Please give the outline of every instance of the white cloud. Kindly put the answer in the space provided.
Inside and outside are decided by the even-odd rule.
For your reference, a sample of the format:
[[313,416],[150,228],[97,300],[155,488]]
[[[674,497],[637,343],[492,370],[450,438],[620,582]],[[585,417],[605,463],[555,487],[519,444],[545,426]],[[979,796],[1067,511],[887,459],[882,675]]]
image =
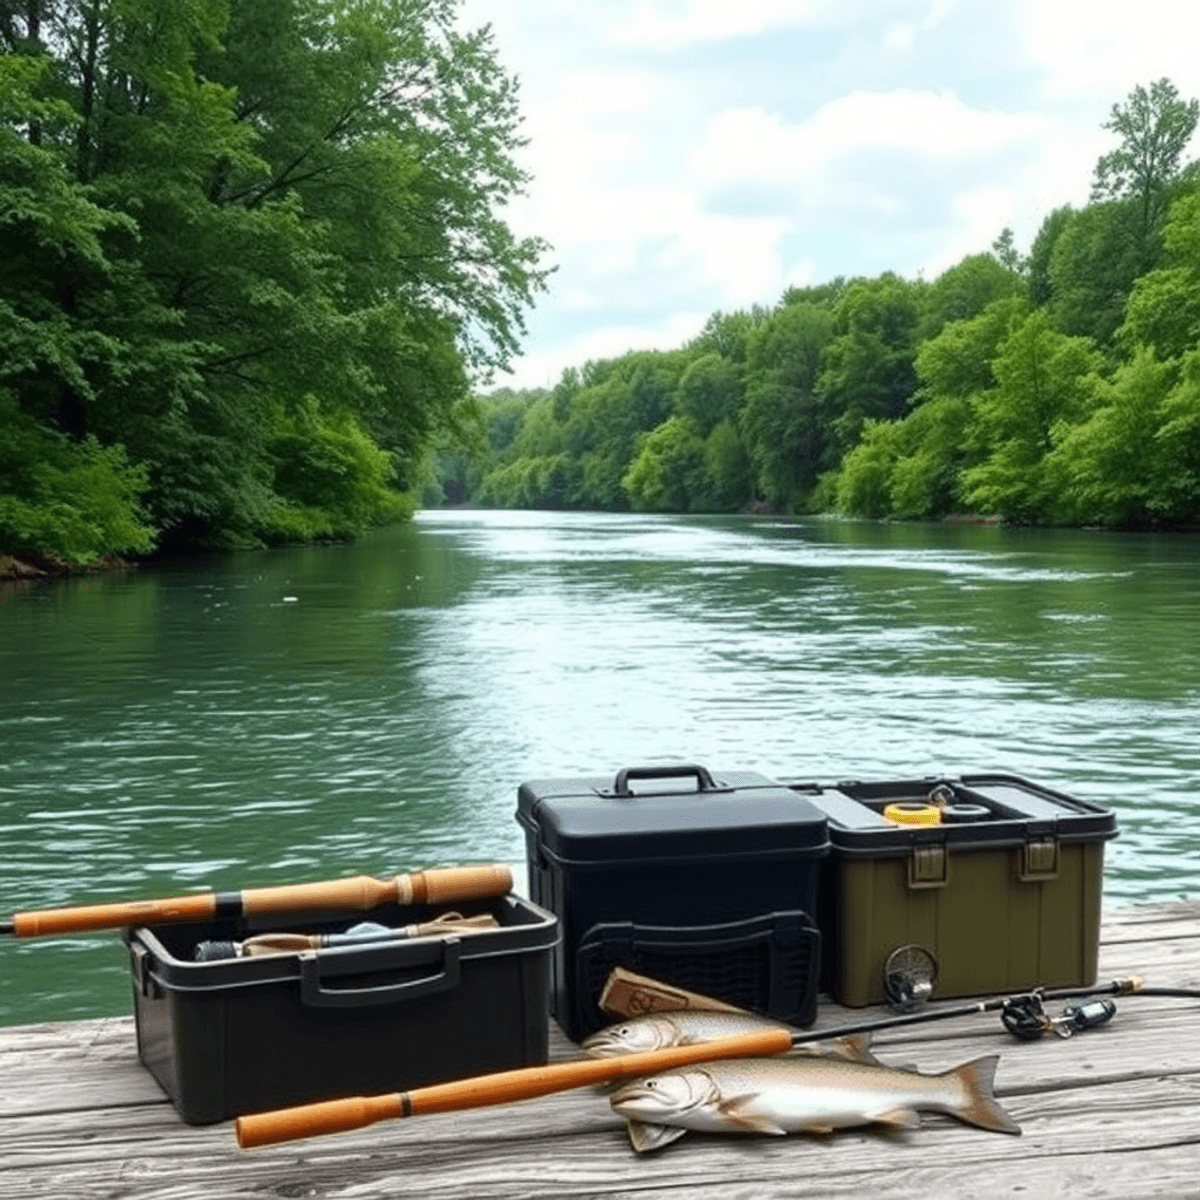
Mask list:
[[1200,9],[1171,0],[1145,0],[1137,6],[1094,0],[801,0],[463,0],[464,24],[494,21],[501,60],[521,77],[532,193],[510,210],[515,228],[550,240],[559,269],[532,316],[522,380],[550,384],[565,365],[634,348],[679,346],[715,310],[775,302],[785,286],[887,270],[932,277],[966,255],[986,250],[1005,224],[1025,249],[1053,207],[1086,202],[1094,162],[1113,144],[1101,124],[1135,84],[1170,76],[1185,96],[1200,95]]
[[1195,52],[1200,39],[1200,5],[1183,0],[1141,0],[1135,5],[1122,0],[1018,0],[1014,8],[1028,58],[1045,74],[1044,94],[1063,100],[1081,96],[1104,104],[1103,116],[1112,103],[1122,101],[1133,87],[1165,76],[1172,79],[1185,95],[1200,94],[1200,63]]

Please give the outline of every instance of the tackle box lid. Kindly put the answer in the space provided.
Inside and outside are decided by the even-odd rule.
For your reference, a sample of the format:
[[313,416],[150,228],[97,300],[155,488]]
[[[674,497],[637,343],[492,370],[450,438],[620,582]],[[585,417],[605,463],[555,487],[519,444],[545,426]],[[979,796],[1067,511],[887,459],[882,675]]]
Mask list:
[[805,796],[766,776],[750,771],[713,772],[693,763],[624,768],[614,776],[530,780],[519,786],[517,820],[535,838],[541,851],[550,859],[584,865],[694,857],[718,858],[773,855],[824,856],[829,848],[826,815]]
[[[916,845],[942,844],[953,850],[1007,849],[1039,839],[1052,839],[1064,843],[1105,840],[1118,836],[1113,812],[1099,805],[1075,798],[1011,774],[983,773],[928,777],[918,780],[875,782],[849,781],[832,784],[788,784],[827,815],[832,852],[847,857],[905,855]],[[943,819],[936,824],[901,824],[883,817],[883,810],[890,802],[935,802],[944,802]]]
[[[316,1007],[353,1007],[406,1001],[457,986],[462,963],[499,956],[516,956],[552,949],[560,938],[558,917],[525,899],[511,894],[488,902],[485,908],[498,918],[498,926],[465,934],[374,940],[361,943],[295,952],[232,957],[196,962],[190,956],[197,927],[181,924],[131,928],[121,933],[134,959],[135,986],[145,990],[154,985],[166,992],[223,992],[296,981],[304,1004]],[[268,924],[279,931],[313,926],[301,913],[270,917]],[[350,926],[372,914],[355,913],[336,922],[337,926]],[[216,924],[203,925],[205,939],[215,935]]]

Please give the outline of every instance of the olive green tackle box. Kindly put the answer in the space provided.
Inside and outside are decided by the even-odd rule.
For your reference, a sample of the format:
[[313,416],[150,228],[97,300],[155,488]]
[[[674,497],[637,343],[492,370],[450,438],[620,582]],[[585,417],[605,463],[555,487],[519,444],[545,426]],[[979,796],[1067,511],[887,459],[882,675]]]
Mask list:
[[[315,914],[152,926],[124,931],[131,967],[139,1057],[188,1124],[212,1123],[240,1115],[347,1096],[379,1094],[511,1068],[545,1063],[548,1052],[548,987],[550,954],[559,934],[555,916],[512,894],[456,907],[466,915],[491,914],[495,927],[458,935],[372,940],[298,952],[196,960],[197,947],[238,941],[262,930],[340,933],[364,918]],[[382,906],[369,913],[370,921],[391,927],[434,919],[440,912],[421,906]]]
[[560,919],[562,936],[551,961],[550,1009],[567,1034],[576,1040],[610,1022],[597,1003],[608,976],[618,966],[801,1026],[813,1023],[820,970],[820,936],[815,917],[821,861],[829,850],[825,816],[818,808],[779,782],[749,771],[712,772],[696,764],[656,764],[593,777],[529,780],[518,789],[517,819],[525,832],[530,897]]
[[828,816],[831,850],[823,874],[818,922],[824,938],[824,986],[836,1000],[848,1006],[1001,993],[1044,986],[1090,985],[1096,978],[1105,841],[1117,835],[1113,814],[1106,809],[1008,774],[966,774],[952,778],[894,782],[848,782],[832,786],[795,784],[795,791]]

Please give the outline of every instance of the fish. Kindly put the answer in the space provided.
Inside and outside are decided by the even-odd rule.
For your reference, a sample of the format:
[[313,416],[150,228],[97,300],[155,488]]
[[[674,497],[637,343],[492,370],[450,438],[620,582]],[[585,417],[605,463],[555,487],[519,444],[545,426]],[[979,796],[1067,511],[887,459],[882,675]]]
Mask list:
[[[590,1057],[601,1057],[701,1043],[720,1038],[775,1028],[792,1031],[790,1025],[751,1013],[723,1011],[681,1010],[672,1012],[661,1012],[628,1019],[596,1032],[582,1041],[581,1047]],[[869,1049],[871,1038],[869,1032],[839,1038],[800,1044],[796,1052],[808,1055],[881,1065]]]
[[918,1128],[920,1111],[940,1112],[987,1130],[1020,1135],[1021,1129],[1001,1107],[992,1094],[998,1055],[981,1057],[936,1075],[826,1058],[784,1055],[768,1058],[727,1059],[666,1072],[626,1083],[610,1095],[611,1108],[627,1119],[630,1142],[639,1153],[660,1149],[690,1131],[783,1135],[794,1132],[825,1134],[837,1129],[876,1123],[892,1128]]

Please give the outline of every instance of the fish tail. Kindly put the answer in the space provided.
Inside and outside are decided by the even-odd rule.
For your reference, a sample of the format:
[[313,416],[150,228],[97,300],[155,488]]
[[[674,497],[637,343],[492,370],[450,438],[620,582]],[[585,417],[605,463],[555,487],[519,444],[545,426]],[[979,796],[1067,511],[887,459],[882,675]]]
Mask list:
[[990,1055],[965,1063],[945,1073],[945,1077],[955,1079],[961,1087],[962,1095],[958,1104],[951,1110],[959,1119],[985,1129],[1012,1134],[1021,1134],[1021,1129],[1004,1110],[997,1101],[993,1093],[995,1072],[999,1059],[999,1055]]

